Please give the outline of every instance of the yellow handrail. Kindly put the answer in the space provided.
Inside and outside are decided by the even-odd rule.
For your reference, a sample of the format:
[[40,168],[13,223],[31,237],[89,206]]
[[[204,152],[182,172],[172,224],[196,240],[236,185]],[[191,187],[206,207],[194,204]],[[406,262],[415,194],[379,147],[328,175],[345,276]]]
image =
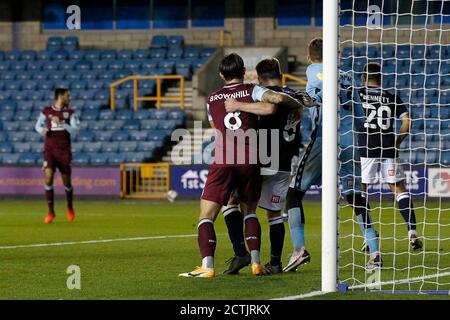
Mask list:
[[307,81],[306,80],[288,73],[284,73],[286,74],[283,74],[282,83],[283,87],[286,84],[287,80],[293,80],[293,81],[297,82],[302,85],[306,85],[307,83]]
[[225,36],[227,37],[228,47],[231,47],[232,45],[232,35],[231,31],[223,30],[221,30],[220,33],[220,47],[224,47],[225,37]]
[[[156,107],[160,110],[162,101],[180,101],[180,105],[181,109],[184,109],[184,77],[181,75],[151,75],[147,76],[129,76],[119,80],[115,82],[110,85],[110,106],[111,110],[115,110],[115,91],[117,86],[125,82],[133,80],[133,107],[136,112],[139,108],[138,103],[140,101],[156,101]],[[170,79],[176,79],[180,80],[180,96],[162,96],[161,83],[162,80],[167,80]],[[139,80],[148,80],[150,79],[156,79],[156,96],[140,97],[139,95],[138,86]]]

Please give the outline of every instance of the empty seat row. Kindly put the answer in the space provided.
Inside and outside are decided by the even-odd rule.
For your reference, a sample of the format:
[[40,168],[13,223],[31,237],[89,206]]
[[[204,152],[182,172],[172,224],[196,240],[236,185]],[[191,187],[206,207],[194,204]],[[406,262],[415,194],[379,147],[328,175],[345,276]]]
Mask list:
[[383,45],[381,46],[373,45],[358,47],[359,46],[351,47],[347,47],[343,49],[342,54],[343,57],[356,56],[366,56],[370,58],[384,58],[395,57],[409,59],[407,58],[428,59],[445,59],[446,57],[450,58],[450,45],[411,45],[401,44],[399,45]]

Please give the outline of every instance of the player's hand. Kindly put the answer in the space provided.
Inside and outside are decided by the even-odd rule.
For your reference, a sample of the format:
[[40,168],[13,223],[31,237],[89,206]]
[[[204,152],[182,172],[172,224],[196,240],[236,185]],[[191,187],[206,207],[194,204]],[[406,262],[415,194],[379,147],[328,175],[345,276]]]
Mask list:
[[239,102],[235,99],[227,99],[225,102],[225,108],[227,112],[235,112],[239,111],[239,108],[241,103]]
[[316,100],[309,96],[309,94],[303,91],[300,90],[296,92],[296,98],[302,103],[304,107],[309,108],[318,105],[316,101]]
[[48,133],[48,131],[49,130],[46,129],[42,130],[40,134],[44,137],[46,137]]

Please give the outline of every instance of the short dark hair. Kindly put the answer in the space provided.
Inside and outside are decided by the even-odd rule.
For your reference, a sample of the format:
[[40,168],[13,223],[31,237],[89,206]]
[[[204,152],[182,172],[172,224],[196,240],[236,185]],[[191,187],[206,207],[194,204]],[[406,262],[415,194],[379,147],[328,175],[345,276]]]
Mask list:
[[364,73],[366,76],[366,81],[374,81],[378,83],[379,85],[381,82],[381,64],[380,64],[376,62],[368,62],[364,67]]
[[235,53],[231,53],[223,58],[219,65],[219,70],[225,79],[225,80],[229,81],[233,79],[240,79],[244,77],[245,72],[245,68],[243,60],[239,55]]
[[279,61],[275,58],[271,58],[269,59],[265,59],[261,61],[256,65],[256,69],[258,77],[262,79],[281,79],[282,75]]
[[65,94],[65,93],[69,91],[69,89],[65,88],[63,88],[59,87],[55,89],[54,94],[55,100],[57,100],[59,96],[61,96]]
[[311,40],[308,46],[308,53],[312,61],[322,61],[323,43],[323,42],[322,38],[315,38]]

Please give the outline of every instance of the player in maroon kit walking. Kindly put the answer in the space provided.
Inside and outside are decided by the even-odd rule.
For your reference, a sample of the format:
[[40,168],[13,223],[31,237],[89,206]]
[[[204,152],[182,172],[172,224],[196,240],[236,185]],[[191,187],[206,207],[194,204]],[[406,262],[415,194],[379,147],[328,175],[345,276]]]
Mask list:
[[252,273],[258,276],[263,274],[263,268],[260,262],[261,228],[256,215],[256,210],[261,190],[261,183],[260,168],[258,164],[258,153],[257,142],[251,139],[253,133],[255,138],[258,125],[258,116],[247,112],[233,112],[227,113],[225,109],[225,101],[231,98],[244,102],[262,102],[255,104],[255,108],[265,108],[270,112],[275,112],[275,104],[283,103],[286,107],[298,108],[302,106],[300,102],[283,93],[275,92],[257,85],[243,83],[245,72],[244,62],[239,55],[233,53],[224,57],[219,66],[220,76],[225,81],[225,87],[209,95],[207,104],[208,118],[212,127],[216,129],[217,135],[215,146],[214,162],[210,167],[206,183],[201,197],[198,230],[198,242],[202,258],[202,266],[191,272],[179,274],[185,277],[210,278],[215,276],[214,267],[214,255],[216,244],[216,236],[214,228],[214,222],[222,206],[227,204],[232,192],[236,190],[240,196],[242,211],[244,218],[244,228],[245,240],[250,251],[252,269]]
[[68,89],[58,87],[55,91],[55,103],[51,106],[45,107],[40,114],[35,126],[35,130],[40,134],[45,137],[43,170],[45,174],[45,192],[48,205],[48,214],[44,220],[46,224],[50,224],[55,217],[54,204],[54,195],[53,184],[55,169],[59,169],[66,192],[67,204],[67,217],[68,221],[73,221],[75,217],[75,213],[73,207],[73,189],[71,181],[71,162],[72,158],[71,143],[71,138],[79,129],[79,121],[73,109],[69,108],[70,98],[70,93]]

